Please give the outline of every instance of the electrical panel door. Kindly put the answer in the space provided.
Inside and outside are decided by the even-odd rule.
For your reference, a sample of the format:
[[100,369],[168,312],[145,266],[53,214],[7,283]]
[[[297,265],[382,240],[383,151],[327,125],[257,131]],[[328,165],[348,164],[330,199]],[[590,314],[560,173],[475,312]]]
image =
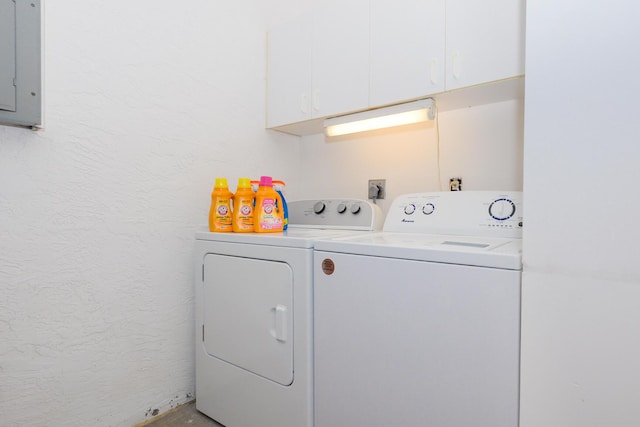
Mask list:
[[0,110],[12,111],[16,111],[16,97],[15,76],[16,70],[15,9],[16,3],[11,0],[0,0],[0,65],[0,98]]

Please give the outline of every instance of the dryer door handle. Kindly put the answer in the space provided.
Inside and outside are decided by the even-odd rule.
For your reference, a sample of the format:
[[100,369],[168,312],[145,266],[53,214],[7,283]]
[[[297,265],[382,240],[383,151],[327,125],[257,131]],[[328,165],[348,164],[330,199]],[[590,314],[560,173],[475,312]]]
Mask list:
[[287,312],[288,310],[286,306],[278,304],[272,310],[274,313],[275,321],[274,335],[277,341],[286,342],[287,338]]

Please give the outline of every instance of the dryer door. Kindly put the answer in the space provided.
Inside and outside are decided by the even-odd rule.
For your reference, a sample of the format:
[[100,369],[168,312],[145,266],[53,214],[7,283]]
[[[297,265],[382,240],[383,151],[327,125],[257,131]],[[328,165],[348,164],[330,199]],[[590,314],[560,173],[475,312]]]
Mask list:
[[206,254],[204,261],[204,329],[203,334],[204,346],[208,354],[253,373],[283,385],[290,385],[293,381],[293,318],[292,313],[293,291],[293,275],[290,266],[282,262],[215,254]]

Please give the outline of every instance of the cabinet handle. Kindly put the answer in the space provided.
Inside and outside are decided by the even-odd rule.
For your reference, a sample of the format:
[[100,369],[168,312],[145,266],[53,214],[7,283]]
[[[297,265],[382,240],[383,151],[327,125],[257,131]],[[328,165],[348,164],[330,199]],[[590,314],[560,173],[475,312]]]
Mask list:
[[430,81],[432,85],[436,85],[438,82],[438,78],[437,71],[438,73],[437,66],[437,59],[435,58],[431,58],[429,64]]
[[313,101],[312,103],[314,111],[320,111],[320,96],[318,91],[314,91],[312,99]]
[[300,97],[300,111],[305,114],[306,114],[309,112],[308,105],[309,105],[308,101],[308,97],[306,93],[302,93]]
[[458,79],[460,78],[460,74],[461,62],[460,55],[458,51],[454,51],[452,55],[452,73],[454,78]]

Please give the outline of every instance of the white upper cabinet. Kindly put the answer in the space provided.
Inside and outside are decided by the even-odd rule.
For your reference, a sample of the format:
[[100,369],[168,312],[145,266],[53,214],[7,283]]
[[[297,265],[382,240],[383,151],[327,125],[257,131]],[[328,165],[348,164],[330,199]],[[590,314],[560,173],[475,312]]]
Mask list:
[[268,32],[268,100],[267,127],[276,127],[288,124],[365,108],[369,105],[369,0],[326,0],[315,4],[311,14],[272,29]]
[[406,100],[445,91],[445,0],[425,0],[417,2],[413,0],[371,0],[371,34],[370,81],[370,105],[377,106]]
[[499,80],[524,74],[525,16],[525,0],[486,0],[482,1],[462,0],[446,0],[446,89],[449,90]]
[[[431,96],[449,95],[452,90],[506,79],[524,75],[525,0],[324,0],[315,2],[309,15],[269,31],[267,126],[299,135],[320,132],[323,118]],[[463,102],[481,103],[477,98]],[[483,87],[483,94],[492,92]]]
[[268,35],[268,43],[269,49],[268,58],[267,99],[267,127],[270,128],[311,119],[311,67],[312,56],[310,47],[312,43],[311,21],[310,16],[292,21],[271,30]]
[[312,56],[312,117],[323,117],[367,108],[369,104],[369,6],[370,0],[325,0],[316,3],[313,14],[314,26]]

